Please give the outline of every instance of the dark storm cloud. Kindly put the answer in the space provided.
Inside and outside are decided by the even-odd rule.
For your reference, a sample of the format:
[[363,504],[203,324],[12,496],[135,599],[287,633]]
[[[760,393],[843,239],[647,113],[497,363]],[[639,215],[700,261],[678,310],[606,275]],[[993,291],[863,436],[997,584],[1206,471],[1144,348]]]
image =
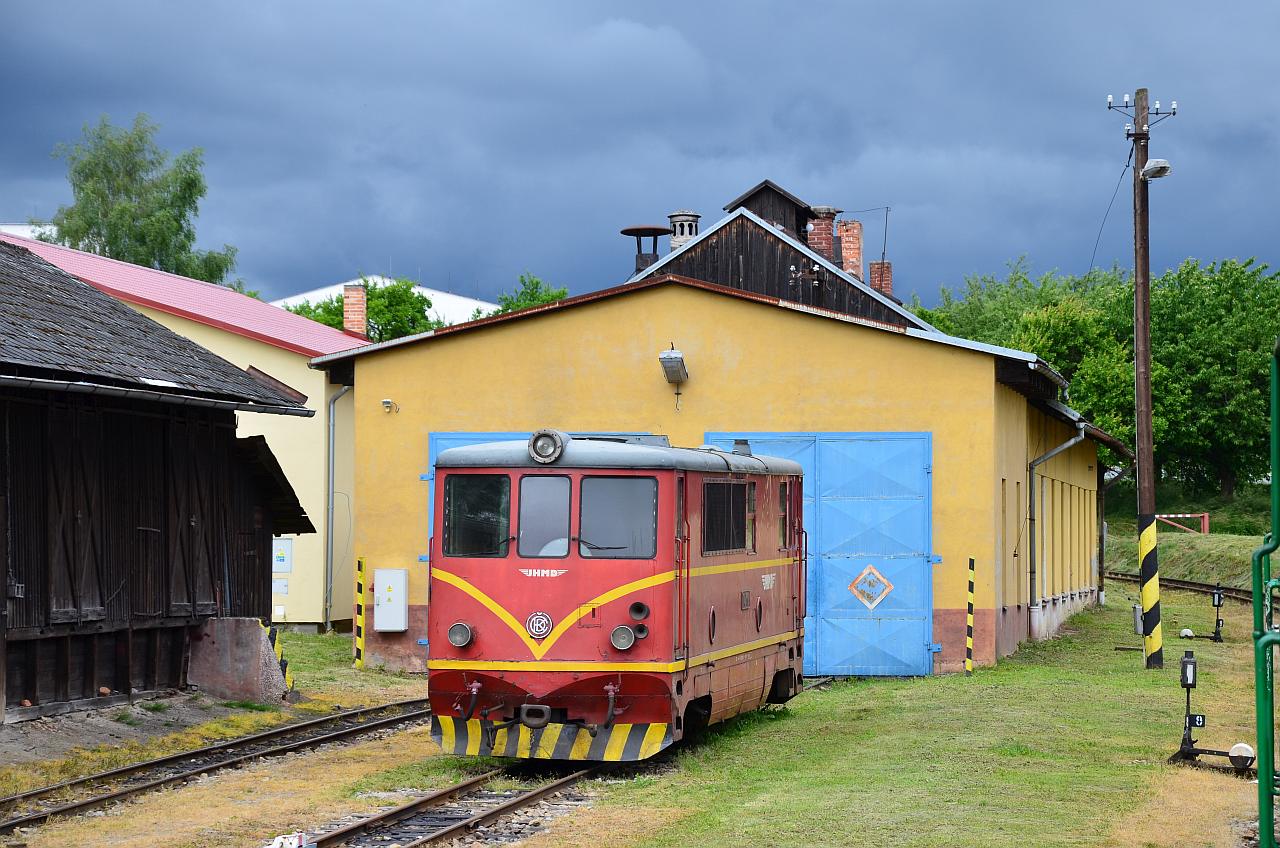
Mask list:
[[[808,200],[849,209],[892,205],[889,248],[900,293],[934,299],[938,284],[956,284],[969,273],[997,273],[1022,254],[1039,270],[1083,271],[1127,150],[1121,118],[1104,110],[1105,97],[1145,84],[1162,103],[1178,98],[1181,115],[1157,128],[1152,154],[1174,160],[1176,175],[1153,186],[1153,265],[1159,270],[1187,257],[1269,256],[1277,211],[1278,95],[1268,87],[1280,68],[1271,44],[1280,13],[1261,1],[1214,9],[1175,3],[1138,21],[1119,19],[1112,4],[959,4],[605,3],[59,4],[8,11],[0,51],[7,87],[0,138],[0,220],[46,217],[69,198],[62,166],[48,152],[104,112],[122,124],[142,110],[162,125],[161,142],[171,150],[203,146],[210,189],[198,226],[202,246],[239,246],[241,277],[275,296],[373,271],[418,276],[427,284],[491,298],[527,269],[580,293],[619,281],[632,263],[619,226],[660,221],[677,206],[697,209],[711,223],[725,202],[766,176]],[[1098,251],[1098,263],[1129,262],[1129,196],[1123,186]],[[878,252],[882,218],[867,213],[868,253]]]

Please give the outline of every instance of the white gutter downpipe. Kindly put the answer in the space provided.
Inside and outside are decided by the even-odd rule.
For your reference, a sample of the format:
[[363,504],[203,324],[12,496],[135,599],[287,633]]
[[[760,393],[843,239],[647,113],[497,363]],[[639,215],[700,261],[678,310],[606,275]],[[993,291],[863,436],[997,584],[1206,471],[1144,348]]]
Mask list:
[[1036,511],[1036,468],[1049,460],[1086,439],[1084,422],[1076,422],[1077,432],[1075,436],[1044,454],[1032,460],[1028,465],[1028,488],[1029,560],[1030,571],[1029,590],[1029,605],[1031,638],[1036,641],[1044,638],[1043,606],[1037,588]]
[[335,484],[336,422],[335,411],[337,402],[353,387],[346,385],[333,395],[328,402],[327,501],[325,584],[324,607],[324,629],[327,633],[331,628],[332,593],[334,568],[334,546]]

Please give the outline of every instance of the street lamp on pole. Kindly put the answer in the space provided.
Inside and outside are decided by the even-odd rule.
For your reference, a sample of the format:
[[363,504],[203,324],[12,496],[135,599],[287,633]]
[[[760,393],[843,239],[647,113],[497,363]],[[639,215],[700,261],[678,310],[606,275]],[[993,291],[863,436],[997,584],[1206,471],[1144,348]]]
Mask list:
[[1118,106],[1108,96],[1108,109],[1115,109],[1132,118],[1132,125],[1126,126],[1126,134],[1133,144],[1135,273],[1134,330],[1137,504],[1139,539],[1140,593],[1143,621],[1144,652],[1148,669],[1158,669],[1164,667],[1160,616],[1153,447],[1150,335],[1150,279],[1148,185],[1150,181],[1169,175],[1172,169],[1167,160],[1148,158],[1150,126],[1177,113],[1177,102],[1173,101],[1171,109],[1162,112],[1157,100],[1154,111],[1149,108],[1148,89],[1142,88],[1136,92],[1130,116],[1128,95],[1124,96],[1124,107]]

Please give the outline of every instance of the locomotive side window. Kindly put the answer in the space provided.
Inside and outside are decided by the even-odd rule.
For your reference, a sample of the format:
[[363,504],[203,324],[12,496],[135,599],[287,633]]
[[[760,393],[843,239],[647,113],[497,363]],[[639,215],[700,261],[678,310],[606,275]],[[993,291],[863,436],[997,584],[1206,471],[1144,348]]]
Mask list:
[[468,475],[455,474],[448,477],[445,482],[444,525],[444,553],[449,556],[486,557],[506,557],[511,539],[509,523],[510,519],[510,480],[508,476],[488,474]]
[[538,476],[528,475],[521,478],[520,486],[518,554],[522,557],[566,557],[569,551],[570,497],[570,478],[563,476]]
[[703,554],[709,554],[748,550],[754,546],[754,483],[731,481],[704,482],[703,503]]
[[789,530],[789,488],[787,482],[779,482],[778,511],[779,517],[778,536],[780,549],[786,549],[790,547]]
[[590,476],[583,478],[581,486],[580,523],[578,542],[580,556],[593,558],[650,559],[656,555],[657,480],[650,477],[614,477]]

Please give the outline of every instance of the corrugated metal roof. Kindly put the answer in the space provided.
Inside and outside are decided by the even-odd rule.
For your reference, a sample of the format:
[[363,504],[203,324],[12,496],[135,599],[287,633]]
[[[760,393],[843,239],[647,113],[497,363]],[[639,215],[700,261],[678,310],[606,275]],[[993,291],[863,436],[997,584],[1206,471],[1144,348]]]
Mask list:
[[218,285],[212,284],[62,246],[0,232],[0,240],[24,247],[79,279],[112,296],[131,303],[149,307],[310,357],[361,346],[368,341]]
[[236,366],[72,276],[19,245],[0,241],[0,344],[0,368],[9,375],[60,380],[69,378],[156,393],[224,399],[273,407],[303,408],[298,404],[259,383]]

